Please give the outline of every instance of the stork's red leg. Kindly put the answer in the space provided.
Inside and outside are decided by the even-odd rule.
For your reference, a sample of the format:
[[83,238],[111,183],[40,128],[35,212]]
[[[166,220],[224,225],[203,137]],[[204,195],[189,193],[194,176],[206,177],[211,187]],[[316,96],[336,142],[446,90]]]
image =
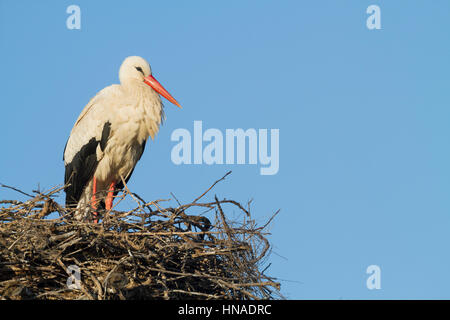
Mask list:
[[115,182],[113,181],[110,185],[108,191],[108,192],[105,203],[106,207],[106,210],[110,210],[112,209],[113,199],[114,192],[115,188]]
[[93,210],[95,211],[93,212],[94,218],[94,223],[98,223],[97,214],[97,203],[96,199],[97,187],[97,181],[95,177],[93,179],[93,192],[91,205]]

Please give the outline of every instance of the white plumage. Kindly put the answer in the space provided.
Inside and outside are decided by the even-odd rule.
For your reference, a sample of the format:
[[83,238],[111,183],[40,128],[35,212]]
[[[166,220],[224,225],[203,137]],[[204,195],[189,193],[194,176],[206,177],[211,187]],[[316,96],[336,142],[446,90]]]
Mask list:
[[112,193],[123,187],[122,178],[128,180],[136,164],[144,151],[145,144],[149,136],[153,139],[156,135],[164,115],[163,108],[159,93],[175,104],[179,106],[175,99],[153,78],[149,64],[141,57],[133,56],[125,59],[119,70],[120,85],[112,85],[103,89],[93,98],[89,102],[81,113],[72,130],[64,151],[64,162],[66,167],[65,182],[71,184],[66,189],[66,204],[73,207],[78,206],[78,217],[85,217],[92,206],[95,212],[98,205],[106,201],[106,209],[111,209],[112,201]]

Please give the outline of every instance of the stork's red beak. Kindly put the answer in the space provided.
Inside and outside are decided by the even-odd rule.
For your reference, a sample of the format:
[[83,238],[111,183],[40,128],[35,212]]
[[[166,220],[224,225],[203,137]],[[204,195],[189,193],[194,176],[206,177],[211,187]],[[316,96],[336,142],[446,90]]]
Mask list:
[[157,92],[171,102],[180,108],[181,108],[180,104],[176,101],[164,87],[151,75],[148,75],[150,76],[144,78],[144,82],[148,85],[150,86]]

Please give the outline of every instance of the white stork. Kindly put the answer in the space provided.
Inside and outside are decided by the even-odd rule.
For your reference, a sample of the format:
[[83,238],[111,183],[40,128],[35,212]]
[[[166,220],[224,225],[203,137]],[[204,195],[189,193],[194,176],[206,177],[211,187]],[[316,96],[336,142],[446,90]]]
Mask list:
[[63,158],[65,166],[66,202],[66,207],[77,208],[76,215],[77,219],[87,218],[91,208],[94,214],[94,222],[97,222],[97,210],[99,206],[111,211],[114,195],[124,187],[122,177],[127,182],[144,151],[145,145],[149,135],[153,140],[157,133],[164,115],[162,102],[159,94],[174,104],[181,108],[179,104],[162,86],[152,75],[150,66],[146,60],[137,56],[132,56],[125,59],[120,68],[119,73],[120,85],[112,85],[101,90],[96,96],[92,98],[83,110],[74,125],[65,147]]

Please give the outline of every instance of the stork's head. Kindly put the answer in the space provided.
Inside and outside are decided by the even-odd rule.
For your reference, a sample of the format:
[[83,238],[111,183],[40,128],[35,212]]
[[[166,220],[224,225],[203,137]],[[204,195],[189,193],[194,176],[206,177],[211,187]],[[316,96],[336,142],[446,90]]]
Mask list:
[[136,81],[143,82],[158,93],[174,104],[181,108],[180,104],[176,101],[152,75],[151,67],[147,61],[141,57],[137,56],[130,56],[125,59],[122,64],[119,71],[119,79],[122,84],[131,84]]

